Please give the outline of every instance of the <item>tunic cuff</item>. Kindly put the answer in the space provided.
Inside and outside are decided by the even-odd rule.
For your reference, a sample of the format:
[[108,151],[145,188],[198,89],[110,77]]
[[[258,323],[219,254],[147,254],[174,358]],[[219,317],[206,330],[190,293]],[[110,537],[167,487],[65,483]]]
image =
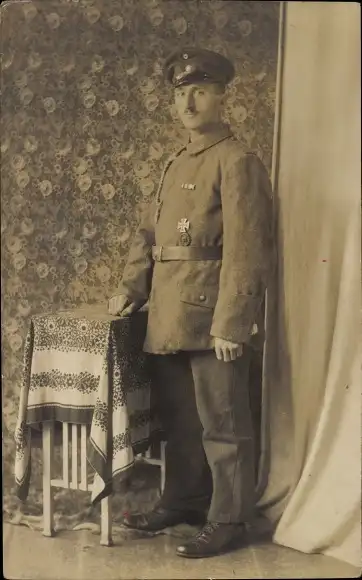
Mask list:
[[222,338],[240,344],[245,343],[249,343],[254,333],[254,328],[263,299],[263,296],[253,296],[252,295],[234,295],[232,299],[222,304],[218,303],[215,309],[214,317],[210,333],[214,337]]

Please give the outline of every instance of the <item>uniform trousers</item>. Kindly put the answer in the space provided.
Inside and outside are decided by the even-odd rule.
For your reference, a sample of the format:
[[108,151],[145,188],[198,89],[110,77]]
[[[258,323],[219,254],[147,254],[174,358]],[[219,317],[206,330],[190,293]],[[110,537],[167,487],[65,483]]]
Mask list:
[[249,384],[250,349],[245,346],[243,355],[233,362],[218,361],[214,351],[190,351],[167,355],[151,355],[151,363],[155,403],[167,440],[165,452],[165,487],[160,503],[165,508],[171,510],[195,510],[208,513],[208,520],[223,523],[238,523],[250,521],[253,516],[255,501],[255,461],[253,429],[249,398]]

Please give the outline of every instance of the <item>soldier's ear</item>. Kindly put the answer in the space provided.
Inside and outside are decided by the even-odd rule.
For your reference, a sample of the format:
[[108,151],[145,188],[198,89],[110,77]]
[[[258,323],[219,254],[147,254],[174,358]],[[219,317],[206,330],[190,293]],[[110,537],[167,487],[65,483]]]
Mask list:
[[216,85],[215,86],[216,94],[220,97],[220,101],[221,105],[224,105],[226,93],[226,88],[224,85],[218,84]]
[[226,94],[225,89],[223,86],[220,90],[219,94],[220,98],[220,106],[223,107],[224,107],[226,100]]
[[215,86],[215,91],[216,93],[221,95],[225,94],[226,88],[223,84],[217,83],[215,83],[214,88]]

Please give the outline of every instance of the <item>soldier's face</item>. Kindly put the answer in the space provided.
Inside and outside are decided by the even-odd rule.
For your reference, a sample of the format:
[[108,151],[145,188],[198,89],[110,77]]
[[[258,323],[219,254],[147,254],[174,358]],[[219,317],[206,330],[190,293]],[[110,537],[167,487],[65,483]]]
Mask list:
[[224,93],[223,89],[217,85],[206,83],[201,83],[181,86],[175,89],[175,105],[181,121],[187,130],[201,130],[209,125],[213,124],[220,121],[222,107],[223,103]]

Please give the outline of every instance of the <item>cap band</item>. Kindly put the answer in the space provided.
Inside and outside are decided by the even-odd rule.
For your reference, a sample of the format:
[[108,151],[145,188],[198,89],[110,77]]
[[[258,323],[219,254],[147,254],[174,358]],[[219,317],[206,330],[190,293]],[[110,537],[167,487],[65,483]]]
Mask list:
[[173,82],[174,88],[189,84],[196,83],[211,83],[222,84],[220,80],[206,73],[199,71],[194,71],[196,72],[178,75]]

